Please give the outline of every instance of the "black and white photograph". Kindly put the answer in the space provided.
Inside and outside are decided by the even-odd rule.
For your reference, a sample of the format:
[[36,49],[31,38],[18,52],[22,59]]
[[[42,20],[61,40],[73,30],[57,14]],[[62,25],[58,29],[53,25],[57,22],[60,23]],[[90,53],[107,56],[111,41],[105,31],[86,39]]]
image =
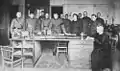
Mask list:
[[120,71],[120,0],[0,0],[0,71]]

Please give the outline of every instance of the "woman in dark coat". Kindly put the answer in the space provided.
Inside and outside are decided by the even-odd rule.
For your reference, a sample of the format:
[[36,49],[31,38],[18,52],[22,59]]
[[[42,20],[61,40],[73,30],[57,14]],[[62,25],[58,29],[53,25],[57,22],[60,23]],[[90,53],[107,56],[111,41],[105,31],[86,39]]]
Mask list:
[[78,37],[82,31],[82,26],[83,28],[82,23],[80,23],[79,19],[78,21],[78,15],[77,14],[73,14],[73,21],[71,22],[70,31],[71,34],[76,34]]
[[100,71],[106,68],[111,68],[111,50],[109,42],[109,36],[104,32],[104,28],[102,24],[98,23],[100,24],[97,24],[96,28],[96,32],[98,32],[91,36],[94,37],[94,47],[93,51],[91,55],[91,65],[92,71]]

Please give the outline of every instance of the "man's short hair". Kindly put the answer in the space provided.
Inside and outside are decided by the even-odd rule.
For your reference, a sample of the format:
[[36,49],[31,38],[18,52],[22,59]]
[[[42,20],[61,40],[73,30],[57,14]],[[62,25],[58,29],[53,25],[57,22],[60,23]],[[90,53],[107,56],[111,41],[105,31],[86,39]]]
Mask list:
[[83,13],[86,12],[88,11],[84,11]]
[[77,13],[80,14],[82,15],[82,13]]
[[54,14],[58,15],[58,13],[54,13],[53,15],[56,15]]
[[78,16],[75,12],[73,15],[74,16]]
[[91,16],[93,16],[97,17],[96,14],[92,14]]
[[19,11],[15,14],[21,13],[19,14],[21,14],[23,13]]
[[68,16],[68,14],[65,14],[65,16]]
[[97,12],[97,14],[102,14],[99,12]]
[[49,14],[47,11],[45,14]]

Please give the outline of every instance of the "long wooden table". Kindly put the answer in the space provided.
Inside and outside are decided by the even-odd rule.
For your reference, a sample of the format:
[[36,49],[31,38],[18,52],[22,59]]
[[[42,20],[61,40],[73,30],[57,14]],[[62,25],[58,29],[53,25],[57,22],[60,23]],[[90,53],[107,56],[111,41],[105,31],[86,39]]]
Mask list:
[[40,41],[45,40],[50,40],[55,41],[53,40],[57,41],[61,41],[59,40],[65,41],[69,41],[71,39],[80,39],[80,37],[74,37],[62,36],[36,36],[33,38],[12,38],[9,40],[42,40]]
[[70,65],[77,66],[81,66],[79,64],[83,65],[80,67],[84,66],[82,67],[85,68],[83,67],[88,68],[91,66],[86,66],[90,64],[89,62],[90,60],[90,55],[93,49],[93,42],[94,40],[93,39],[81,40],[80,37],[75,37],[61,36],[37,36],[31,39],[27,38],[29,39],[20,38],[20,39],[13,38],[9,40],[15,41],[18,40],[23,41],[28,40],[35,41],[36,42],[35,51],[36,60],[39,58],[41,49],[38,47],[42,47],[40,45],[42,44],[38,43],[37,42],[41,41],[39,42],[46,41],[52,41],[50,42],[54,41],[58,41],[56,42],[63,41],[69,42],[68,45],[68,55],[69,57]]

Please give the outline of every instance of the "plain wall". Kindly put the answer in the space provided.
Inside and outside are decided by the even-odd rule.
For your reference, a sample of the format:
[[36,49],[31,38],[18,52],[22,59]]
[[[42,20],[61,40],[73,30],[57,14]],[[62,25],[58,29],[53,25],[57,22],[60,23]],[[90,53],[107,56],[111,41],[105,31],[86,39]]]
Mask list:
[[50,0],[50,5],[53,6],[63,6],[64,8],[63,9],[64,13],[63,11],[64,15],[66,13],[71,13],[72,12],[77,13],[81,12],[82,13],[84,11],[88,11],[89,12],[89,16],[90,18],[91,14],[96,14],[97,12],[101,12],[102,14],[102,18],[106,20],[105,21],[107,20],[107,23],[112,24],[113,22],[112,23],[112,18],[114,18],[115,17],[114,12],[114,5],[112,1],[113,0]]
[[114,3],[115,5],[115,19],[114,23],[116,24],[120,24],[120,1],[119,0]]
[[50,5],[57,5],[70,4],[107,4],[112,0],[50,0]]

